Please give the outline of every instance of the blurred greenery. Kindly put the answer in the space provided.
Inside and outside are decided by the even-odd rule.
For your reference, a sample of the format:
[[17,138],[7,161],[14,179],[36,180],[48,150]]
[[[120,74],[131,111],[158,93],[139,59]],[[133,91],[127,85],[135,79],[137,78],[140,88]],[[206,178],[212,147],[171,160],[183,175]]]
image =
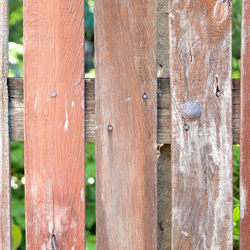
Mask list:
[[[13,249],[24,250],[25,248],[25,224],[24,201],[24,186],[25,182],[24,175],[23,143],[19,142],[12,142],[11,147],[12,179],[11,177],[12,195]],[[9,76],[23,76],[23,36],[22,32],[23,24],[23,13],[22,0],[9,0],[9,13],[10,31],[9,42],[10,65]],[[95,144],[87,143],[86,146],[86,228],[87,250],[96,250],[96,243],[95,230],[96,230],[95,201]],[[94,61],[93,57],[94,49],[93,40],[94,42],[94,0],[85,0],[85,31],[86,43],[85,47],[86,59],[86,71],[89,76],[94,74]],[[233,0],[233,44],[232,48],[233,54],[233,78],[240,78],[240,54],[241,32],[241,0]],[[239,146],[235,145],[233,149],[234,163],[233,161],[234,173],[234,249],[239,249]]]

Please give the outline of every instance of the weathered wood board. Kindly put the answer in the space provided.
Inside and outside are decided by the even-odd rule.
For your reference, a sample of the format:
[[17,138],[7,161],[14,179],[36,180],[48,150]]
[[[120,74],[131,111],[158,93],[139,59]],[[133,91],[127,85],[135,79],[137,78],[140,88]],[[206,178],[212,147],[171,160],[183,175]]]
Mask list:
[[241,122],[240,129],[241,127],[240,142],[241,147],[240,150],[240,162],[241,166],[240,171],[240,233],[240,249],[245,250],[249,249],[250,245],[250,0],[242,0],[242,28],[241,59]]
[[[24,123],[23,83],[22,78],[8,78],[9,98],[9,110],[10,132],[10,137],[12,141],[23,141]],[[165,144],[171,144],[170,127],[170,104],[169,79],[158,78],[158,104],[157,108],[158,118],[158,143]],[[86,79],[85,84],[85,142],[95,142],[95,79]],[[240,103],[240,79],[234,79],[232,83],[233,107],[233,140],[234,144],[239,144]]]
[[0,102],[0,249],[9,250],[11,249],[11,238],[12,234],[11,223],[11,201],[10,170],[9,132],[8,119],[8,90],[7,86],[8,68],[8,36],[9,32],[8,25],[8,0],[1,0],[0,3],[0,97],[1,95]]
[[[231,14],[232,2],[227,0],[214,0],[196,1],[170,0],[170,60],[172,144],[171,160],[172,164],[172,249],[233,249],[233,220],[232,212],[233,208],[232,167],[232,130],[231,53]],[[182,106],[189,101],[197,102],[201,108],[201,117],[195,120],[185,120],[182,116]],[[195,115],[199,113],[197,107]]]
[[55,235],[57,249],[85,249],[85,184],[84,161],[84,1],[80,0],[40,1],[34,1],[24,0],[24,85],[25,107],[25,171],[26,183],[25,187],[26,197],[26,233],[27,249],[52,249],[52,235]]
[[157,88],[156,41],[157,31],[156,27],[157,15],[157,5],[156,0],[117,0],[113,1],[105,0],[96,0],[95,5],[95,38],[96,60],[96,163],[97,177],[96,181],[97,209],[97,249],[132,249],[157,249],[157,206],[156,195],[157,191],[156,180],[157,156]]
[[159,145],[158,150],[159,154],[157,172],[157,209],[158,231],[158,250],[171,250],[171,214],[172,216],[171,210],[172,204],[171,199],[172,201],[171,192],[171,145],[163,144],[165,145]]

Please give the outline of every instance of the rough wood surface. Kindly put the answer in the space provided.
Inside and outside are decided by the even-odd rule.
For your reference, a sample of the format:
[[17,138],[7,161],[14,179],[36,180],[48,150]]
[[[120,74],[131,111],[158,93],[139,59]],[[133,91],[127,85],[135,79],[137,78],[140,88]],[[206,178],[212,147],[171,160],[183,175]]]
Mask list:
[[26,249],[52,249],[52,235],[55,235],[57,249],[85,249],[85,184],[84,161],[84,0],[39,1],[24,0],[24,85],[25,107],[25,171],[26,183],[25,187],[26,209]]
[[11,238],[12,234],[11,225],[11,197],[10,174],[10,164],[9,137],[8,114],[8,91],[7,87],[8,65],[8,36],[9,32],[8,25],[8,0],[1,0],[0,3],[0,249],[11,250]]
[[[232,2],[227,0],[212,0],[196,1],[170,0],[170,64],[172,124],[172,150],[171,154],[172,172],[172,249],[233,249],[233,221],[232,210],[233,206],[232,157],[232,121],[231,62],[231,14]],[[200,104],[202,112],[198,120],[184,120],[181,114],[182,105],[188,101],[192,101]]]
[[157,0],[157,65],[157,76],[160,77],[169,78],[169,11],[168,4],[169,0]]
[[[9,98],[9,109],[10,131],[10,136],[12,141],[23,141],[24,110],[23,97],[23,82],[22,78],[8,78]],[[165,144],[171,144],[170,125],[170,104],[169,79],[163,79],[159,78],[158,83],[158,143]],[[86,142],[95,142],[95,79],[86,79],[85,84],[85,138]],[[234,79],[232,84],[233,106],[233,138],[234,144],[239,144],[239,131],[240,109],[240,79]]]
[[96,60],[96,163],[97,177],[96,181],[97,209],[97,249],[114,250],[120,250],[157,249],[157,203],[156,199],[157,139],[157,114],[156,49],[157,45],[156,38],[157,5],[156,0],[117,0],[113,1],[107,0],[96,0],[95,5],[95,38]]
[[242,54],[241,63],[241,123],[240,146],[241,144],[240,153],[240,162],[241,166],[240,177],[240,239],[240,250],[246,250],[250,248],[250,0],[242,0],[242,33],[241,56]]
[[159,154],[157,170],[157,204],[158,204],[157,208],[158,230],[158,250],[171,250],[171,206],[172,208],[171,195],[171,146],[166,144],[164,145],[159,145]]

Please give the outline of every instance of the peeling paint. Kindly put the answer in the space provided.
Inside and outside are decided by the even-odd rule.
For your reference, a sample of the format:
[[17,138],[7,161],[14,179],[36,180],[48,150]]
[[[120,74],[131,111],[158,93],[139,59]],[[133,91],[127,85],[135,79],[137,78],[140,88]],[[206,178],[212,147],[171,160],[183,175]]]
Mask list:
[[51,235],[53,232],[53,223],[51,220],[48,225],[48,230]]
[[82,189],[81,192],[81,199],[84,203],[85,199],[85,196],[84,189]]
[[36,111],[39,99],[40,95],[39,97],[39,93],[37,90],[36,96],[34,101],[33,106],[34,111]]
[[129,102],[133,99],[130,97],[128,97],[124,99],[124,102]]
[[69,122],[68,117],[68,113],[67,102],[66,100],[65,114],[66,119],[65,117],[65,119],[64,130],[67,131],[68,131],[68,126]]
[[213,13],[213,16],[216,22],[219,24],[226,20],[228,17],[229,12],[228,10],[229,6],[227,1],[222,0],[218,0],[215,5]]
[[188,237],[188,233],[183,231],[180,232],[186,237]]
[[243,219],[244,219],[246,207],[246,190],[243,184],[241,182],[240,187],[240,218]]

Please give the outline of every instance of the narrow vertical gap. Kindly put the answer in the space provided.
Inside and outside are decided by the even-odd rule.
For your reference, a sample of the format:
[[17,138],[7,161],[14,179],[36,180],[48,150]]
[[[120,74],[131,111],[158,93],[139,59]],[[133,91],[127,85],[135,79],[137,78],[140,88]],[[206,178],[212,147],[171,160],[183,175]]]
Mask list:
[[[11,142],[11,193],[12,197],[11,201],[12,217],[12,249],[24,250],[26,249],[25,238],[25,201],[24,187],[25,183],[24,170],[24,142]],[[23,0],[9,0],[9,77],[23,77]]]
[[86,243],[87,249],[92,250],[96,249],[96,187],[95,183],[96,178],[95,157],[95,143],[86,143],[85,146],[85,167],[86,189],[86,223],[85,227],[86,231]]
[[[85,143],[85,171],[86,193],[86,216],[85,220],[86,222],[85,226],[86,234],[86,245],[87,249],[92,250],[96,250],[96,187],[95,183],[96,179],[95,156],[95,143]],[[85,78],[95,78],[94,53],[94,0],[85,0]]]
[[[241,0],[233,0],[232,27],[232,78],[240,78],[240,61],[241,53],[240,55],[241,45]],[[233,148],[233,186],[234,206],[233,215],[234,227],[233,234],[234,246],[234,250],[239,249],[239,229],[240,217],[240,213],[239,202],[240,204],[239,193],[239,157],[240,145],[234,145]]]

